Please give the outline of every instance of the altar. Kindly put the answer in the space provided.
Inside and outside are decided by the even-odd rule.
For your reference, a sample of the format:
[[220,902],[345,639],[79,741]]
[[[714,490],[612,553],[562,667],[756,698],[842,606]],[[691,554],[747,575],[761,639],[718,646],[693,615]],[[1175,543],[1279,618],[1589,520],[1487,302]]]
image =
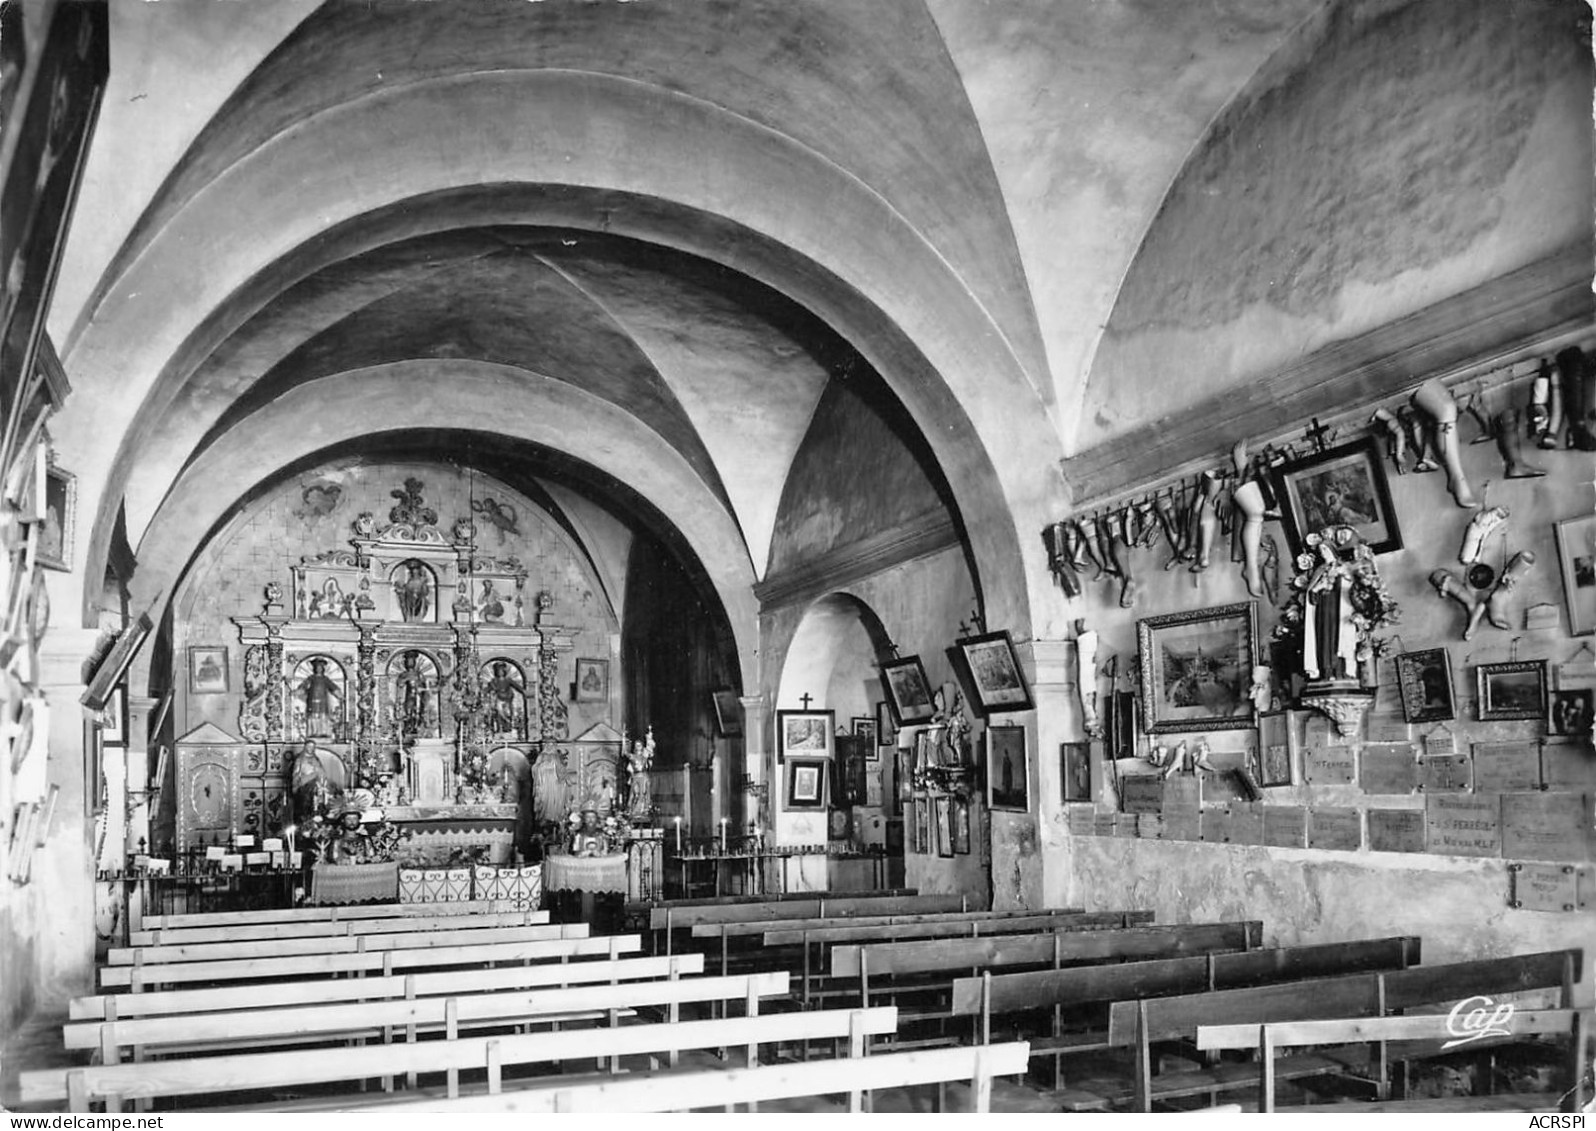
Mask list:
[[491,804],[451,804],[392,806],[385,809],[385,817],[406,835],[397,851],[400,864],[416,867],[443,867],[453,860],[474,859],[483,864],[506,865],[512,862],[520,807],[513,803]]

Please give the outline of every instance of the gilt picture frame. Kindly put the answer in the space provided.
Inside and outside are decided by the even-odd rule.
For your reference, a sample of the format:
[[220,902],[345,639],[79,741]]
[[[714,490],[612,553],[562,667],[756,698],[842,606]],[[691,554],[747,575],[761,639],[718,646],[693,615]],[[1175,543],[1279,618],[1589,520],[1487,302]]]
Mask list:
[[1396,674],[1405,720],[1409,724],[1452,720],[1456,717],[1450,657],[1447,648],[1434,648],[1398,654],[1395,658]]
[[989,726],[987,730],[987,756],[986,775],[988,808],[997,811],[1029,812],[1030,797],[1026,743],[1026,728],[1022,726]]
[[1544,719],[1547,709],[1547,664],[1545,660],[1479,664],[1476,669],[1477,687],[1477,718],[1482,721],[1496,721]]
[[609,663],[608,659],[588,658],[578,658],[575,662],[575,692],[572,700],[579,702],[607,702],[609,698]]
[[796,757],[788,760],[786,782],[786,807],[790,810],[818,810],[827,808],[827,773],[829,762],[823,759]]
[[1031,710],[1033,703],[1010,633],[1005,630],[959,640],[955,643],[968,673],[973,708],[981,718],[997,713]]
[[189,669],[189,692],[198,695],[227,693],[229,685],[227,648],[223,646],[193,646],[188,649]]
[[1138,646],[1143,732],[1150,734],[1251,728],[1254,724],[1254,706],[1248,693],[1256,657],[1256,603],[1251,601],[1144,618],[1138,620]]
[[1272,474],[1288,546],[1293,557],[1303,552],[1306,535],[1330,526],[1347,525],[1355,529],[1376,555],[1402,549],[1403,544],[1377,441],[1371,436],[1278,467]]
[[1596,634],[1596,514],[1588,514],[1560,521],[1553,525],[1570,635],[1579,636]]
[[777,712],[778,756],[783,759],[793,756],[831,759],[835,752],[835,712],[828,710],[786,710]]
[[932,689],[922,662],[918,656],[912,655],[882,662],[880,666],[882,684],[895,728],[929,721],[935,713]]

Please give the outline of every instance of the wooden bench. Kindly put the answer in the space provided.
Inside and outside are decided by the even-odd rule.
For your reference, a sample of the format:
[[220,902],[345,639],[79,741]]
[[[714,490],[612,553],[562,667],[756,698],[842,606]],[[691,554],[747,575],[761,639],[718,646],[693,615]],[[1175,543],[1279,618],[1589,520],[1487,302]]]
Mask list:
[[422,997],[483,991],[604,983],[702,974],[705,959],[700,955],[653,956],[629,958],[614,957],[625,949],[618,944],[622,937],[618,935],[609,960],[591,958],[584,961],[344,979],[320,979],[80,997],[69,1001],[69,1022],[164,1016],[173,1014]]
[[[200,1094],[215,1095],[389,1077],[404,1073],[448,1073],[447,1094],[459,1095],[459,1071],[486,1069],[488,1092],[500,1092],[504,1067],[592,1060],[614,1064],[622,1055],[669,1055],[687,1050],[744,1047],[746,1064],[757,1064],[759,1045],[798,1041],[846,1039],[858,1051],[869,1037],[895,1029],[896,1010],[886,1009],[816,1011],[544,1033],[430,1040],[411,1043],[256,1053],[79,1067],[65,1072],[65,1097],[71,1112],[85,1112],[102,1100],[108,1111],[118,1111],[123,1102]],[[21,1101],[30,1105],[60,1101],[60,1077],[58,1072],[31,1072],[20,1075]]]
[[[1385,939],[1268,949],[1216,950],[1178,957],[1078,966],[1025,973],[991,974],[961,978],[953,983],[952,1014],[977,1018],[979,1042],[990,1041],[993,1016],[1051,1010],[1051,1031],[1047,1037],[1032,1041],[1033,1055],[1053,1055],[1055,1088],[1059,1082],[1060,1056],[1112,1047],[1115,1042],[1111,1015],[1106,1032],[1097,1018],[1084,1030],[1065,1032],[1064,1011],[1128,1000],[1303,980],[1333,974],[1402,969],[1420,961],[1420,939],[1400,936]],[[1069,952],[1062,939],[1057,949],[1061,963]]]
[[244,941],[420,931],[431,931],[548,924],[551,913],[541,910],[482,912],[470,915],[402,916],[374,919],[320,920],[300,923],[246,924],[201,927],[144,929],[129,932],[130,947]]
[[903,896],[822,896],[806,899],[751,903],[658,908],[650,912],[650,930],[663,933],[667,952],[672,948],[675,934],[701,924],[745,922],[773,922],[778,920],[903,915],[970,910],[968,896],[947,894]]
[[615,1025],[621,1012],[664,1006],[669,1022],[679,1021],[681,1005],[731,999],[743,1001],[747,1016],[759,1013],[759,998],[787,994],[789,977],[784,971],[757,974],[627,982],[617,984],[394,999],[333,1004],[218,1011],[115,1021],[68,1023],[62,1030],[67,1049],[98,1049],[102,1064],[119,1064],[125,1050],[138,1060],[146,1055],[217,1051],[221,1049],[376,1038],[391,1043],[398,1028],[408,1041],[427,1031],[457,1032],[464,1027],[605,1019]]
[[[1288,1021],[1377,1017],[1391,1012],[1443,1005],[1476,995],[1497,996],[1540,990],[1556,990],[1559,1008],[1570,1008],[1583,963],[1583,951],[1575,949],[1364,974],[1140,1000],[1119,1000],[1110,1005],[1108,1044],[1135,1050],[1131,1083],[1119,1079],[1082,1085],[1059,1094],[1065,1108],[1102,1108],[1130,1103],[1147,1112],[1155,1100],[1223,1091],[1252,1082],[1251,1066],[1230,1064],[1168,1073],[1153,1079],[1152,1043],[1194,1040],[1201,1025],[1258,1025]],[[1351,1064],[1347,1057],[1299,1055],[1277,1067],[1277,1079],[1346,1073]],[[1394,1059],[1424,1055],[1424,1049],[1386,1048]],[[1377,1064],[1374,1071],[1383,1077],[1388,1067]]]
[[[162,985],[322,977],[373,973],[391,974],[395,971],[502,962],[545,961],[587,955],[615,956],[617,944],[622,952],[641,950],[640,936],[585,937],[586,924],[569,924],[563,929],[571,931],[573,937],[554,937],[542,940],[457,946],[449,945],[338,954],[293,955],[285,957],[175,963],[146,966],[103,967],[100,972],[102,988],[131,987],[135,992]],[[534,930],[560,930],[556,927]]]
[[585,932],[571,928],[587,928],[586,924],[550,925],[532,925],[321,936],[227,942],[185,943],[110,949],[106,964],[113,966],[155,966],[176,963],[218,961],[317,954],[344,954],[524,941],[579,937]]
[[[1201,1051],[1244,1049],[1256,1052],[1259,1111],[1275,1111],[1277,1052],[1292,1048],[1354,1044],[1373,1044],[1372,1063],[1384,1062],[1384,1046],[1391,1042],[1426,1042],[1436,1047],[1436,1055],[1467,1032],[1457,1027],[1451,1014],[1424,1014],[1418,1015],[1231,1025],[1204,1025],[1197,1028],[1196,1043]],[[1469,1048],[1519,1041],[1528,1036],[1554,1034],[1568,1037],[1567,1084],[1562,1111],[1576,1112],[1585,1104],[1585,1052],[1589,1024],[1586,1011],[1563,1009],[1539,1011],[1513,1011],[1510,1016],[1492,1019],[1494,1027],[1504,1030],[1498,1035],[1483,1035],[1468,1041]],[[1381,1079],[1376,1099],[1389,1099],[1387,1082]]]
[[383,1106],[383,1111],[458,1113],[643,1113],[731,1107],[745,1103],[754,1111],[761,1102],[845,1093],[848,1112],[864,1111],[864,1098],[874,1091],[971,1080],[970,1112],[990,1112],[993,1078],[1022,1071],[1030,1053],[1024,1041],[980,1047],[949,1048],[747,1068],[647,1075],[577,1084],[553,1083],[539,1088],[442,1100],[428,1099]]
[[282,923],[331,922],[372,919],[458,915],[517,910],[510,900],[472,900],[451,902],[358,904],[343,906],[315,906],[237,911],[202,912],[144,916],[137,927],[142,930]]

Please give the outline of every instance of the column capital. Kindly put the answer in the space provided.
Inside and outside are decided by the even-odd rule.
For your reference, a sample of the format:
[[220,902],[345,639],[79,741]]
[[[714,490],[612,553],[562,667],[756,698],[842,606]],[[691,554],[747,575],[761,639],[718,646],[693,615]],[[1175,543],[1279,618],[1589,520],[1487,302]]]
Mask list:
[[1016,647],[1029,650],[1034,672],[1034,683],[1041,685],[1053,684],[1062,685],[1074,685],[1076,676],[1075,667],[1076,646],[1074,640],[1052,639],[1038,639]]

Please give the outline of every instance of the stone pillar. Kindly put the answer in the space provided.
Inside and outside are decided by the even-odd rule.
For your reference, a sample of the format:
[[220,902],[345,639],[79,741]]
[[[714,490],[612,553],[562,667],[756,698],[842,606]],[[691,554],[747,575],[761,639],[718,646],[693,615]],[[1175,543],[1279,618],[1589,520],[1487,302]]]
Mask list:
[[[762,693],[757,695],[740,697],[743,714],[743,772],[751,789],[745,796],[750,815],[748,820],[757,824],[767,846],[775,841],[774,809],[778,787],[774,785],[775,777],[771,763],[772,754],[769,699]],[[766,862],[767,873],[763,878],[766,890],[771,890],[772,879]]]
[[[1062,791],[1061,743],[1085,740],[1078,690],[1075,643],[1063,640],[1038,640],[1030,642],[1026,666],[1031,675],[1031,687],[1036,706],[1036,733],[1040,757],[1036,782],[1037,842],[1040,864],[1040,897],[1042,906],[1063,906],[1069,886],[1072,847],[1066,831]],[[1101,796],[1102,778],[1100,761],[1093,759],[1093,796]]]

